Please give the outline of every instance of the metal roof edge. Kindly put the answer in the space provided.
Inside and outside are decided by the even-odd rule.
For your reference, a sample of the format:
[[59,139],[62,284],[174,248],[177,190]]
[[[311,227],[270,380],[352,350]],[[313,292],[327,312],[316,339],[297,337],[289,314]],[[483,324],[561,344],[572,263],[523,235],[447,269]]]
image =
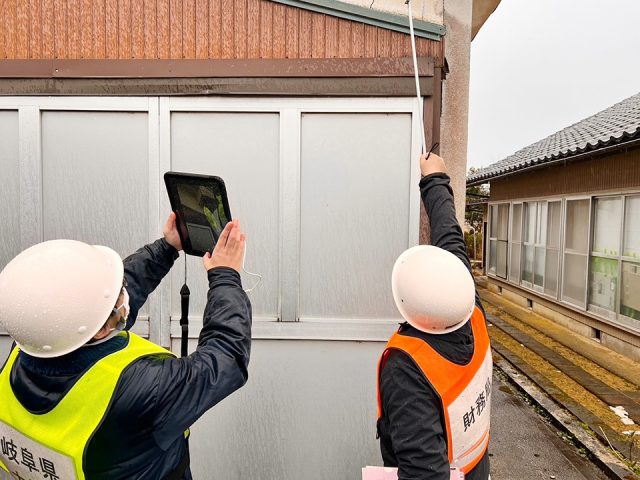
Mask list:
[[[272,1],[294,7],[325,14],[345,19],[359,22],[402,33],[409,34],[409,22],[408,17],[354,5],[336,0],[270,0]],[[414,31],[416,36],[432,40],[439,41],[446,31],[445,26],[421,20],[414,19]]]
[[625,136],[620,137],[618,142],[608,143],[599,147],[580,151],[575,151],[568,155],[560,155],[549,157],[532,162],[522,167],[502,170],[489,175],[482,175],[466,180],[466,187],[489,183],[494,180],[527,172],[533,170],[550,166],[563,162],[568,162],[585,159],[588,159],[600,154],[606,154],[610,152],[640,146],[640,126],[636,131],[637,135]]

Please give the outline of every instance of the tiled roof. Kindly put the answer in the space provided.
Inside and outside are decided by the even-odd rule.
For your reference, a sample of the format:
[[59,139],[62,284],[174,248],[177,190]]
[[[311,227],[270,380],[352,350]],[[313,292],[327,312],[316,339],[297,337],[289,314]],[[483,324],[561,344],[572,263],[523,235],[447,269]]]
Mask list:
[[587,151],[591,151],[640,137],[640,92],[600,112],[518,151],[512,155],[472,174],[467,177],[467,185],[483,183],[495,177],[511,173],[517,173],[518,170],[535,165],[546,163],[553,160],[570,157]]

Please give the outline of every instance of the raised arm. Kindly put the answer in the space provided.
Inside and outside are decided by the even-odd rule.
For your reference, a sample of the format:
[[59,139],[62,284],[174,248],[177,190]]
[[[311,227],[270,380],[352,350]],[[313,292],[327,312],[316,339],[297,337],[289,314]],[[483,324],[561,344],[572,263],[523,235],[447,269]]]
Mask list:
[[[432,153],[428,159],[423,155],[420,160],[420,166],[423,177],[420,182],[421,195],[430,223],[431,244],[450,252],[460,259],[472,275],[471,265],[467,253],[462,230],[457,220],[452,189],[444,160],[440,157]],[[476,290],[476,304],[482,309],[479,295]]]
[[239,273],[245,246],[245,239],[236,220],[228,224],[223,231],[212,255],[208,254],[203,258],[209,281],[209,291],[203,321],[203,326],[196,351],[187,357],[176,359],[164,359],[160,368],[154,408],[154,435],[159,445],[164,448],[210,408],[245,384],[248,377],[248,365],[250,356],[252,315],[250,302],[242,287]]

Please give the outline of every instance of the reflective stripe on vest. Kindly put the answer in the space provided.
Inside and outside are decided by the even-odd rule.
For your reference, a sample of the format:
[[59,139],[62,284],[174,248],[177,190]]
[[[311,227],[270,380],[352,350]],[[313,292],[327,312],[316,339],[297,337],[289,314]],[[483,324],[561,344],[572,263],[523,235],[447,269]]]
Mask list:
[[390,350],[394,349],[401,350],[411,357],[440,398],[445,418],[449,461],[452,467],[458,467],[466,474],[474,468],[485,454],[489,441],[492,370],[492,360],[489,339],[484,316],[477,306],[470,319],[474,340],[474,351],[471,361],[465,366],[458,365],[447,360],[430,347],[424,340],[395,333],[390,339],[378,365],[378,419],[383,416],[380,391],[380,374]]
[[36,415],[27,411],[16,398],[10,384],[10,373],[20,350],[15,346],[0,376],[0,463],[0,467],[12,473],[15,479],[23,478],[31,480],[84,480],[83,460],[87,444],[105,416],[121,374],[131,363],[140,358],[155,354],[173,355],[172,353],[132,333],[124,332],[128,339],[127,344],[124,348],[103,358],[82,375],[71,389],[52,410],[44,414]]

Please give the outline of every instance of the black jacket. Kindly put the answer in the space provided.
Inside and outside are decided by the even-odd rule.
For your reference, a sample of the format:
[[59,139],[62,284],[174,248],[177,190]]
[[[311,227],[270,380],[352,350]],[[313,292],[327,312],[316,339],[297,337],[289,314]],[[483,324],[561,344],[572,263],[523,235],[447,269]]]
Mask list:
[[[227,268],[217,268],[208,272],[209,290],[203,325],[196,352],[185,358],[176,358],[159,355],[138,359],[124,371],[116,387],[107,415],[88,444],[84,460],[87,480],[145,479],[154,480],[163,479],[179,465],[189,447],[182,433],[210,408],[246,383],[251,341],[251,304],[242,288],[239,273]],[[67,355],[52,359],[35,358],[21,352],[16,360],[10,379],[14,393],[23,406],[34,414],[51,410],[80,377],[97,361],[125,346],[126,339],[115,337],[103,344],[83,347]],[[169,271],[178,255],[175,249],[162,239],[142,248],[124,260],[131,310],[126,329],[132,328],[139,310],[149,295]],[[192,476],[188,467],[181,478],[189,480]]]
[[[399,480],[446,480],[450,479],[445,422],[439,397],[412,359],[403,352],[392,349],[381,372],[380,385],[383,416],[378,423],[381,451],[385,466],[399,467]],[[452,191],[447,174],[437,173],[423,178],[420,183],[422,199],[429,217],[432,244],[453,253],[471,270],[461,230],[456,218]],[[471,327],[468,321],[463,327],[451,333],[442,335],[432,335],[419,331],[405,322],[399,329],[400,334],[422,339],[441,355],[450,361],[462,365],[469,363],[473,354],[474,344]],[[466,476],[466,480],[487,480],[489,473],[489,458],[487,453],[476,467]],[[476,291],[476,304],[482,309],[479,297]]]

